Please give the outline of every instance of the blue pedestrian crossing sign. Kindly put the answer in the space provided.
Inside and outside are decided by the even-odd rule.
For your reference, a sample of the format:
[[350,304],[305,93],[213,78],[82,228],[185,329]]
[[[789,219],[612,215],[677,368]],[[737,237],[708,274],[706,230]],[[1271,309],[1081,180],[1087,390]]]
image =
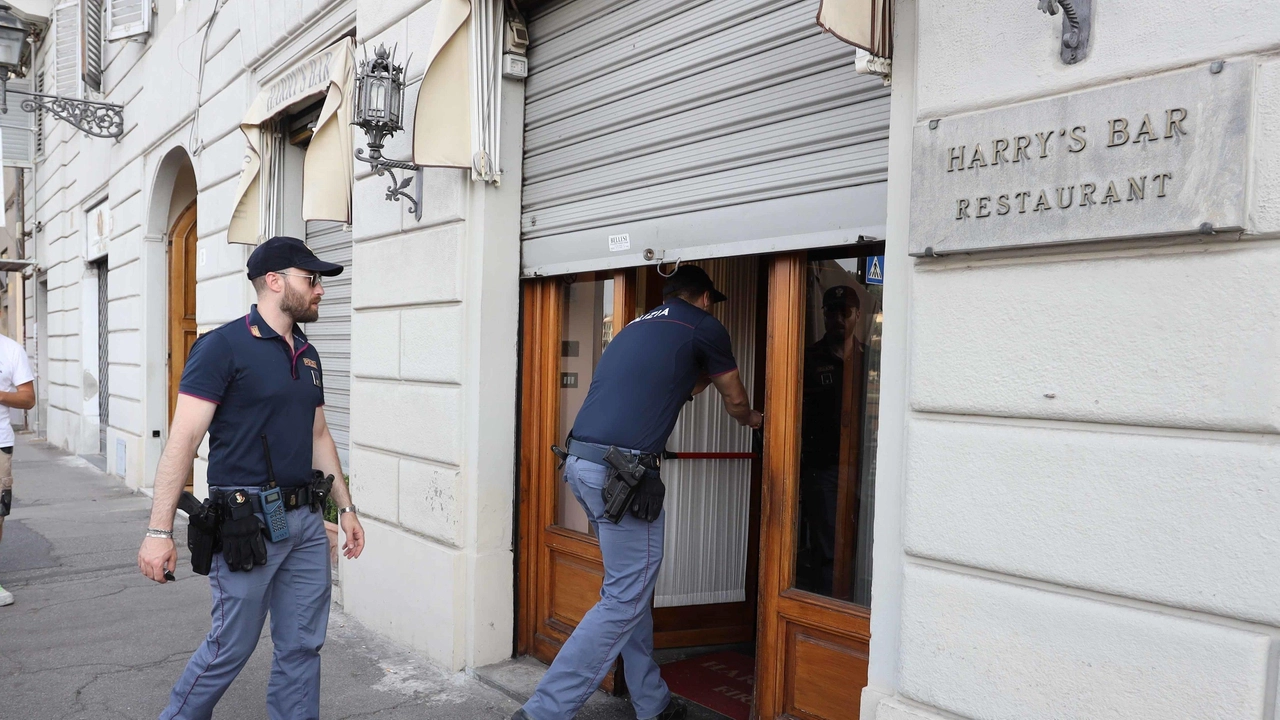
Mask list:
[[879,256],[870,256],[866,258],[865,282],[869,285],[883,285],[884,269],[884,255]]

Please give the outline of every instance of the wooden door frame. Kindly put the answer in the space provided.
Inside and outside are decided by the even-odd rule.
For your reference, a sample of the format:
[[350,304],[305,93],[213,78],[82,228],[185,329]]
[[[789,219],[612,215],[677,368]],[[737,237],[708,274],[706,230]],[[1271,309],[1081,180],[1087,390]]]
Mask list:
[[[517,441],[520,461],[517,498],[516,654],[529,654],[544,660],[554,655],[573,629],[570,625],[549,618],[550,572],[544,546],[587,563],[603,566],[599,548],[594,538],[553,526],[558,482],[557,462],[548,448],[559,441],[561,320],[564,278],[555,277],[527,281],[523,283],[520,364],[520,424]],[[746,602],[654,609],[656,648],[751,641],[757,624],[758,553],[748,551]],[[595,280],[614,279],[614,325],[616,333],[635,317],[638,268],[596,273]],[[753,461],[751,516],[757,516],[763,463]],[[763,398],[764,355],[757,360],[757,393]],[[753,522],[748,537],[749,549],[758,548],[759,524]],[[606,690],[613,687],[614,673],[605,683]],[[762,290],[767,280],[762,268],[760,282]],[[757,325],[763,329],[765,313],[761,313]],[[650,278],[648,288],[661,287]]]
[[801,252],[776,256],[771,267],[767,340],[766,406],[768,414],[764,446],[764,477],[761,508],[761,561],[755,697],[756,718],[811,717],[802,713],[791,713],[786,706],[792,680],[787,671],[788,655],[793,651],[787,632],[788,623],[815,629],[836,639],[866,644],[870,642],[870,610],[826,597],[795,589],[795,552],[799,514],[801,421],[803,386],[807,253]]
[[[166,267],[167,265],[166,326],[168,330],[166,342],[167,354],[166,370],[167,388],[166,398],[168,415],[167,424],[172,422],[178,388],[173,373],[175,338],[184,308],[174,308],[174,297],[175,261],[178,254],[175,249],[178,244],[195,225],[198,217],[197,199],[192,200],[179,214],[169,229],[168,237]],[[185,278],[185,270],[183,274],[184,282],[189,280],[194,291],[196,278]],[[183,259],[185,262],[187,248],[183,247]]]
[[[522,298],[522,339],[520,377],[519,473],[517,527],[517,655],[529,654],[546,662],[556,654],[573,630],[572,626],[550,616],[550,554],[542,551],[546,547],[595,567],[603,565],[599,547],[593,538],[555,526],[557,461],[549,446],[559,443],[560,389],[559,385],[562,294],[564,278],[554,277],[524,283]],[[633,312],[634,284],[625,283],[625,272],[615,273],[614,316],[629,321]],[[621,674],[615,670],[606,675],[601,687],[609,693],[621,687]]]

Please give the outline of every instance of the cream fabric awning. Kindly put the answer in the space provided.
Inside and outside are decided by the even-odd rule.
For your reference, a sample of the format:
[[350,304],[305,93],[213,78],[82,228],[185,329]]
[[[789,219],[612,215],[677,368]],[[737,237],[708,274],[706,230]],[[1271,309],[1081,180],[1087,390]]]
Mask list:
[[471,59],[470,36],[471,4],[469,0],[439,0],[442,4],[427,58],[427,69],[419,89],[413,128],[413,162],[425,166],[471,168],[473,156],[471,114]]
[[267,121],[304,101],[324,96],[325,100],[304,160],[302,195],[303,220],[327,220],[351,223],[351,188],[354,180],[352,132],[351,128],[354,79],[354,39],[347,37],[337,42],[287,72],[260,92],[240,124],[248,145],[228,234],[228,243],[257,244],[263,241],[261,210],[262,178],[268,174],[269,153],[263,154],[268,142],[262,127]]
[[892,34],[893,0],[822,0],[816,22],[826,30],[842,40],[882,58],[892,58]]

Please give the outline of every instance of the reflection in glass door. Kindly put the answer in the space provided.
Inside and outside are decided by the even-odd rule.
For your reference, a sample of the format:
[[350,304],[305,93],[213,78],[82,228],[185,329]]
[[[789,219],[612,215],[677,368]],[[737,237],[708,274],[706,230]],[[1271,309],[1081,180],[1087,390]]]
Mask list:
[[[573,423],[586,397],[596,365],[614,335],[614,279],[610,276],[590,274],[570,277],[564,284],[561,308],[561,321],[559,429],[557,436],[561,446],[565,446]],[[594,534],[585,513],[566,486],[562,482],[557,484],[557,499],[556,524],[564,528],[584,533]]]
[[806,266],[804,341],[799,494],[799,525],[795,553],[795,588],[869,607],[871,591],[871,552],[878,420],[882,286],[876,283],[879,266],[872,268],[869,284],[867,270],[873,258],[859,257],[819,259],[811,258]]

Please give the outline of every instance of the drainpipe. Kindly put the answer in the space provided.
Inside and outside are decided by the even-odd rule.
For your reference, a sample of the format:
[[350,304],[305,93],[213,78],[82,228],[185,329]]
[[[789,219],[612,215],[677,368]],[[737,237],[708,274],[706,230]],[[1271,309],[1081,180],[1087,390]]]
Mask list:
[[[25,169],[18,166],[15,193],[15,224],[16,236],[15,251],[17,259],[25,259],[25,244],[26,240],[25,221]],[[26,335],[25,328],[25,275],[20,272],[16,274],[17,292],[13,294],[20,308],[20,312],[15,312],[18,341],[25,348]],[[23,409],[23,431],[30,431],[29,411]]]

